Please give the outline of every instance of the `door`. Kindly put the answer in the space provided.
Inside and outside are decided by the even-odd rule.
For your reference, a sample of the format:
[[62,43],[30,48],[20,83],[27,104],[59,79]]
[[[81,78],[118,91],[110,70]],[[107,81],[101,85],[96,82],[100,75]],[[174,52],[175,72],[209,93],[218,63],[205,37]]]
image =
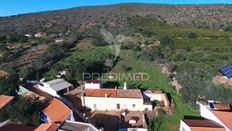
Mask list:
[[117,104],[117,109],[120,109],[120,104]]

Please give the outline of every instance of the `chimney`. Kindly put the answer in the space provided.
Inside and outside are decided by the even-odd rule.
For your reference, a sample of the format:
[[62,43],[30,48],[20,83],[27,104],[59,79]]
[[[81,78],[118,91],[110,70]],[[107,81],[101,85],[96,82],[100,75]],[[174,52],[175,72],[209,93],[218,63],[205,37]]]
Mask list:
[[215,109],[214,102],[215,104],[214,100],[208,100],[208,105],[209,109],[214,110]]
[[127,84],[128,83],[124,82],[124,88],[122,89],[127,90]]

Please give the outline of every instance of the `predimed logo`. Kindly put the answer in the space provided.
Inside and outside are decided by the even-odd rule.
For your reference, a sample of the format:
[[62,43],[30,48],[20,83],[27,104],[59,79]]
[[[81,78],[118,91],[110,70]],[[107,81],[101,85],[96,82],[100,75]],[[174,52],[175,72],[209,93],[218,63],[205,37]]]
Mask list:
[[119,56],[121,47],[121,43],[124,41],[125,37],[125,36],[120,34],[114,37],[110,32],[102,28],[101,30],[100,28],[100,34],[104,35],[103,36],[103,39],[109,44],[109,48],[113,51],[111,52],[114,52],[114,56],[115,57],[106,59],[105,63],[103,64],[107,67],[112,67],[114,63],[117,59]]

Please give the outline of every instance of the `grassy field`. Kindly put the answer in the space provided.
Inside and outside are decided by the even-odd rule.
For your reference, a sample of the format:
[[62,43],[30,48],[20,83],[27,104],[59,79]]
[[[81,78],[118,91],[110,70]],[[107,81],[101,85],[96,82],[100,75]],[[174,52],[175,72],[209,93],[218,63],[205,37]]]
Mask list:
[[[129,85],[140,85],[143,87],[150,89],[160,89],[166,92],[166,93],[170,93],[175,103],[175,109],[174,113],[170,115],[166,115],[166,119],[167,121],[161,126],[163,127],[159,129],[163,131],[169,130],[173,131],[174,130],[178,130],[179,128],[180,119],[181,119],[185,116],[199,116],[198,112],[192,107],[188,104],[182,102],[181,98],[176,92],[174,88],[169,85],[169,80],[166,75],[162,74],[161,70],[157,64],[155,62],[143,60],[138,60],[135,56],[133,51],[129,50],[121,50],[120,55],[121,58],[122,56],[122,60],[118,62],[118,63],[113,69],[110,73],[120,73],[120,74],[124,73],[128,74],[129,73],[135,73],[144,72],[149,74],[150,75],[150,79],[145,81],[132,81],[134,80],[126,81]],[[121,68],[121,66],[126,63],[132,65],[132,70],[128,72],[123,72]],[[119,81],[122,86],[125,81],[126,80],[121,80]]]

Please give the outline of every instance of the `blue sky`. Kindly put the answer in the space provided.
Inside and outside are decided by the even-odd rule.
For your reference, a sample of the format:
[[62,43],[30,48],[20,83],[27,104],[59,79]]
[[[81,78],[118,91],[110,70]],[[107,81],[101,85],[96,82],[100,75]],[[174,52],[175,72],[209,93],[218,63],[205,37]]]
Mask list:
[[104,5],[114,4],[119,3],[156,3],[175,4],[202,4],[221,3],[232,3],[232,0],[0,0],[0,16],[8,16],[12,15],[28,13],[42,11],[54,10],[61,9],[65,9],[73,7],[84,6]]

